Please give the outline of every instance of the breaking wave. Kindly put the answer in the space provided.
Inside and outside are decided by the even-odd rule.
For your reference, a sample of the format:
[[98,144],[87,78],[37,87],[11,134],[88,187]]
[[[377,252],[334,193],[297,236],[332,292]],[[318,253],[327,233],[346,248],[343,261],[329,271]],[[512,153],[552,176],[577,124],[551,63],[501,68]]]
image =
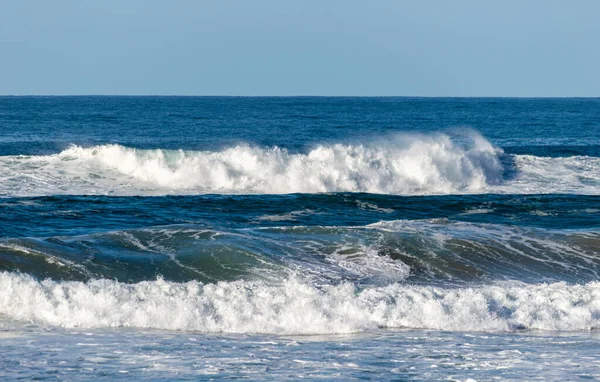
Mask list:
[[442,133],[426,135],[405,134],[396,136],[392,139],[365,144],[342,144],[320,145],[305,153],[292,153],[280,147],[265,148],[240,145],[218,151],[146,150],[114,145],[87,147],[73,146],[57,154],[44,156],[0,156],[0,196],[33,196],[63,194],[131,195],[202,194],[210,193],[265,194],[338,192],[360,192],[402,195],[496,193],[528,194],[551,193],[597,194],[600,189],[600,158],[583,156],[565,157],[545,157],[505,154],[477,133],[471,132],[465,137],[458,138]]
[[442,133],[426,135],[398,135],[393,139],[366,144],[342,144],[320,145],[305,153],[291,153],[279,147],[264,148],[241,145],[218,151],[144,150],[115,145],[103,145],[86,148],[73,146],[57,154],[44,156],[0,156],[0,196],[31,196],[65,194],[136,195],[235,193],[279,194],[284,193],[357,192],[404,195],[490,193],[564,193],[597,194],[600,187],[600,158],[580,156],[555,158],[526,155],[508,155],[473,131],[464,137],[457,139]]
[[480,192],[488,185],[500,182],[503,169],[499,155],[502,151],[492,146],[485,138],[473,132],[465,139],[458,141],[445,134],[417,135],[400,135],[388,141],[369,144],[342,144],[320,145],[305,153],[291,153],[279,147],[264,148],[241,145],[219,151],[143,150],[114,145],[105,145],[86,148],[74,146],[57,154],[46,156],[16,156],[0,157],[0,193],[9,196],[21,196],[63,194],[111,194],[128,195],[216,193],[310,193],[343,191],[394,194],[439,194]]
[[2,272],[0,276],[0,313],[10,318],[40,324],[68,327],[98,328],[107,327],[128,327],[210,332],[300,334],[351,333],[383,328],[415,328],[468,331],[556,330],[568,331],[596,329],[600,324],[600,283],[594,282],[583,285],[571,285],[563,283],[526,285],[520,283],[491,285],[475,288],[438,288],[430,286],[413,286],[398,284],[360,289],[349,283],[332,286],[316,287],[291,279],[279,285],[270,285],[241,281],[206,284],[195,282],[177,283],[160,280],[128,284],[105,279],[80,282],[38,281],[27,275]]

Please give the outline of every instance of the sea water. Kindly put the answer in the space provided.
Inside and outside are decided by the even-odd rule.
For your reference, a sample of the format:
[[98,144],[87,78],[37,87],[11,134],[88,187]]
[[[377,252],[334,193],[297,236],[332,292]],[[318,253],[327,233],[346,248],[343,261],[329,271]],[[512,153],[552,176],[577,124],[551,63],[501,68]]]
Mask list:
[[600,99],[256,98],[214,97],[0,97],[0,379],[103,379],[207,379],[548,380],[600,379]]

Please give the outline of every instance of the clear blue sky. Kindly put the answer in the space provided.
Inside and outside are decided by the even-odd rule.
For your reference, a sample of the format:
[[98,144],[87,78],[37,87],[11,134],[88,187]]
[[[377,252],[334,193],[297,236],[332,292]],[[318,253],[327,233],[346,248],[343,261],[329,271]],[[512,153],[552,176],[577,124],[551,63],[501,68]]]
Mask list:
[[372,95],[441,96],[600,96],[600,0],[595,0],[467,0],[362,0],[294,0],[211,1],[193,0],[58,0],[54,1],[0,0],[0,94],[154,94],[177,95]]

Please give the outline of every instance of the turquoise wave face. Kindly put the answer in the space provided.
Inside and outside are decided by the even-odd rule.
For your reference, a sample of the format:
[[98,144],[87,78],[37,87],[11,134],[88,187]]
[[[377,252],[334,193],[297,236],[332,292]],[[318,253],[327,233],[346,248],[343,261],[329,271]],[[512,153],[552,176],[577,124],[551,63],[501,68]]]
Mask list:
[[576,230],[560,230],[481,223],[453,222],[445,219],[382,221],[364,226],[337,226],[303,225],[259,226],[248,228],[212,228],[191,224],[102,232],[82,235],[39,238],[9,238],[0,240],[0,270],[27,273],[41,279],[86,281],[104,278],[130,283],[162,279],[178,282],[198,281],[206,283],[241,280],[257,280],[276,284],[295,276],[314,285],[333,285],[343,282],[353,282],[356,286],[385,285],[396,282],[444,286],[512,280],[527,282],[556,282],[585,283],[599,279],[600,259],[596,256],[600,240],[600,232],[594,229]]
[[245,195],[217,195],[149,197],[67,196],[3,199],[1,211],[0,270],[28,273],[40,279],[85,281],[100,278],[129,282],[154,280],[158,277],[177,282],[196,280],[207,283],[220,281],[255,280],[278,282],[298,273],[313,283],[328,284],[350,281],[360,286],[381,285],[397,282],[442,285],[459,285],[506,280],[585,283],[597,279],[597,248],[600,243],[597,228],[600,218],[600,197],[567,195],[473,195],[410,197],[346,193],[341,194]]

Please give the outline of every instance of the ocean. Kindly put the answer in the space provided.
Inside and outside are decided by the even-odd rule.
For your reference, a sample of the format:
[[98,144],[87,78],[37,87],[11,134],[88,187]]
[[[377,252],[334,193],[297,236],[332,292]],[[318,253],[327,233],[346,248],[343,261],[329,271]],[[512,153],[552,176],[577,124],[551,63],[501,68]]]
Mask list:
[[0,97],[0,379],[73,380],[206,380],[210,379],[291,380],[567,380],[600,380],[600,99],[260,97]]

